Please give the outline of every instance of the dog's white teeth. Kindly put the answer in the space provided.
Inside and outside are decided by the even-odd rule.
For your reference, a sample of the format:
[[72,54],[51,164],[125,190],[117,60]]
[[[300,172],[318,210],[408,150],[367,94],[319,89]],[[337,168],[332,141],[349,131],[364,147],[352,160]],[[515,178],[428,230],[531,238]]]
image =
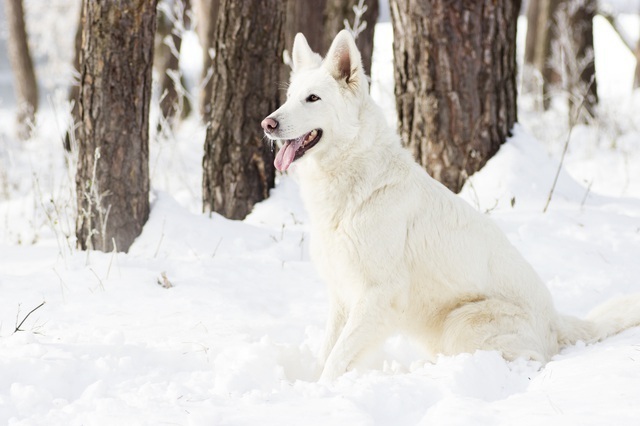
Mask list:
[[314,129],[310,134],[310,138],[311,136],[312,138],[316,136],[317,134],[317,130]]

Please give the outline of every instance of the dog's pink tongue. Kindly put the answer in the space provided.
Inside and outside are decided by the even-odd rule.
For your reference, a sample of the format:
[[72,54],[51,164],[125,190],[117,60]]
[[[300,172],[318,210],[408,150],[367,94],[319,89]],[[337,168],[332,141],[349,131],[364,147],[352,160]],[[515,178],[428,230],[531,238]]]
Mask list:
[[274,163],[275,167],[280,171],[284,171],[287,170],[291,163],[294,161],[296,152],[302,144],[304,138],[300,138],[295,140],[289,140],[285,141],[283,146],[278,152],[275,158]]

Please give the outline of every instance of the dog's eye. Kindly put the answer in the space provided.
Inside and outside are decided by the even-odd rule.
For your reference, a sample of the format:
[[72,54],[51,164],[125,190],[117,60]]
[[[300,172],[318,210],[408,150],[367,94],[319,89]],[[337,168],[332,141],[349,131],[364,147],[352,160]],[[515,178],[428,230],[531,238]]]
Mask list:
[[306,98],[306,102],[315,102],[321,99],[317,96],[318,95],[312,94]]

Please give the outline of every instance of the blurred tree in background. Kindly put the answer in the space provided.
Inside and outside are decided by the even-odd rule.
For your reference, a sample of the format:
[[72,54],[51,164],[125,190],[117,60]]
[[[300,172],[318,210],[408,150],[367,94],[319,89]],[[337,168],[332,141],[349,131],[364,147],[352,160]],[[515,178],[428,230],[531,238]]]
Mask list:
[[167,0],[159,2],[158,10],[158,24],[156,35],[155,61],[159,81],[160,111],[161,115],[159,126],[165,124],[172,128],[177,121],[189,115],[191,108],[188,97],[186,96],[182,77],[179,67],[180,54],[183,36],[190,23],[190,0]]
[[583,122],[595,116],[598,101],[593,38],[593,20],[597,12],[597,2],[593,0],[530,0],[527,12],[528,28],[526,38],[524,62],[524,86],[527,91],[535,90],[538,85],[541,90],[541,107],[548,110],[554,92],[565,96],[568,100],[570,120],[575,118]]
[[8,45],[9,57],[13,71],[14,86],[18,105],[17,119],[18,125],[18,137],[22,139],[29,139],[31,126],[33,125],[38,107],[38,88],[33,64],[30,52],[25,24],[22,0],[5,0],[5,7],[9,31]]

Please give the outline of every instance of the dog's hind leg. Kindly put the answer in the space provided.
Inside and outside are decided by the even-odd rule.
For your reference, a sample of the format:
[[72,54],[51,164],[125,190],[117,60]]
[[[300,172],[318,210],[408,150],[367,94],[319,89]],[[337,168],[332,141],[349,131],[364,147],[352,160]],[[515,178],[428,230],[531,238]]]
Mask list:
[[375,345],[387,337],[389,331],[388,326],[383,319],[388,318],[388,313],[384,307],[384,298],[373,292],[368,292],[366,296],[357,301],[349,312],[344,326],[333,348],[327,358],[320,380],[325,381],[330,381],[340,376],[353,367],[356,361]]
[[544,312],[539,312],[534,315],[513,303],[504,300],[494,299],[483,299],[465,304],[452,310],[447,316],[443,324],[440,351],[447,356],[465,352],[473,353],[477,350],[499,350],[506,359],[511,360],[521,357],[544,362],[557,352],[557,338],[552,332],[549,322],[545,319]]

